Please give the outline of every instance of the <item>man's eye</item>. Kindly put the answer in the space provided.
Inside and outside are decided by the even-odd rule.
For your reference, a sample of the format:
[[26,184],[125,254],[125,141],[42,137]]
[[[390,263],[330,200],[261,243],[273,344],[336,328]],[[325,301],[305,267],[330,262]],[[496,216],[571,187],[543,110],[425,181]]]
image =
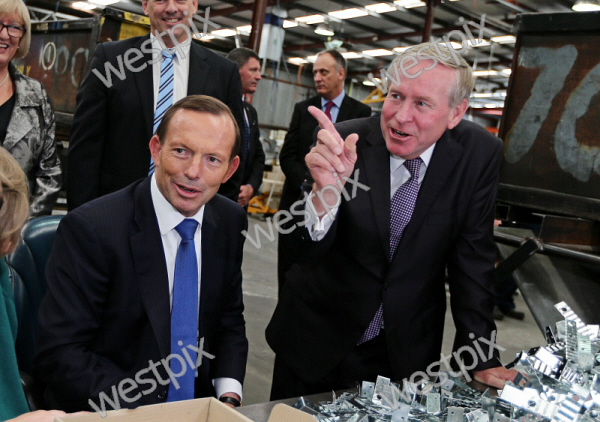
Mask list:
[[209,161],[212,163],[218,163],[221,161],[218,158],[214,157],[209,157]]
[[184,154],[185,152],[186,151],[182,148],[176,148],[175,151],[177,154]]
[[427,105],[424,101],[418,101],[417,104],[418,106],[423,107]]

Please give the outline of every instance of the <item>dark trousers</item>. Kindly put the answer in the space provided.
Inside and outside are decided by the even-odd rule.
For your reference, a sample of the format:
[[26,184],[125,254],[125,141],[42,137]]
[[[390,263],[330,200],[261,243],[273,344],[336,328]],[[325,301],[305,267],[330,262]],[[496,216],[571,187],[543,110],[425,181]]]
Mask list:
[[[317,383],[307,383],[287,366],[283,361],[276,356],[275,361],[270,401],[321,393],[328,391],[356,388],[358,383],[365,381],[375,382],[378,374],[392,379],[392,371],[383,330],[378,337],[353,349],[331,373]],[[315,350],[315,354],[327,351],[327,345],[322,345],[322,350]]]

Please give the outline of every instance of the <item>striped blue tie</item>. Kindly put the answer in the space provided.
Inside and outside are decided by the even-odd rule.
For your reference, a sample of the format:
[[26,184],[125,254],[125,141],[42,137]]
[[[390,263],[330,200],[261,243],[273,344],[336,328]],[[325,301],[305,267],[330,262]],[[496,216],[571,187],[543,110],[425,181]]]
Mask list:
[[[173,60],[175,57],[175,52],[171,53],[164,50],[162,51],[163,59],[161,69],[160,79],[153,127],[153,133],[155,133],[167,110],[173,103],[174,79],[174,67]],[[149,172],[151,176],[155,169],[155,165],[151,157]]]

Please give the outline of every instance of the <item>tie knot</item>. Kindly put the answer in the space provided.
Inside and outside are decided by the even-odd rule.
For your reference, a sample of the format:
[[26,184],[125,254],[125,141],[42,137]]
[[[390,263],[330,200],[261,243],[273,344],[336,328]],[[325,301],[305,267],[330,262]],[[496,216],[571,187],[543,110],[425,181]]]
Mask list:
[[334,103],[333,101],[328,101],[326,104],[326,111],[329,112],[330,112],[331,108],[333,107]]
[[164,49],[163,48],[162,53],[164,60],[171,60],[176,56],[176,52],[174,51],[167,50]]
[[194,219],[187,219],[183,220],[179,225],[174,228],[178,232],[182,239],[182,241],[190,241],[193,239],[196,229],[198,225],[198,221]]
[[411,177],[418,177],[421,161],[422,161],[420,157],[416,157],[418,158],[407,160],[405,160],[404,165],[408,170],[411,175]]

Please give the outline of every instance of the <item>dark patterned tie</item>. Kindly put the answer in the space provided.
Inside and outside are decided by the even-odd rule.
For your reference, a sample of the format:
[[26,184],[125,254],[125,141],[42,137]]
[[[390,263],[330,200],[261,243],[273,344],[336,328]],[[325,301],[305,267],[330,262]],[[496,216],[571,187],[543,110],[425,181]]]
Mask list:
[[[422,161],[420,157],[405,161],[404,165],[408,170],[411,176],[408,180],[397,189],[392,198],[390,206],[390,260],[392,260],[404,230],[411,218],[418,193],[418,183],[420,167]],[[374,317],[358,343],[359,345],[368,341],[376,337],[379,333],[383,324],[383,309],[381,304]]]

